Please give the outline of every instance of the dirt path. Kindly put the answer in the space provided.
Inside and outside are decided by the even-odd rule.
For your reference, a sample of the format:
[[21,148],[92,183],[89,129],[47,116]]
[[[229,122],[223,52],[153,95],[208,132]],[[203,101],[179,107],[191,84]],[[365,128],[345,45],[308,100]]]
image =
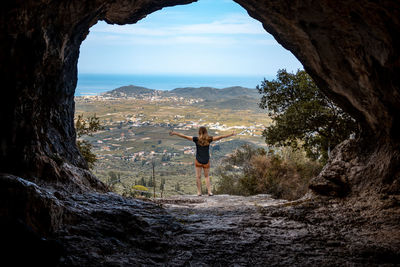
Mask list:
[[371,240],[371,233],[367,234],[362,232],[364,225],[367,230],[372,230],[367,221],[362,219],[355,210],[352,219],[349,211],[344,213],[340,211],[340,204],[335,201],[327,201],[322,207],[320,202],[316,203],[310,200],[299,203],[292,203],[280,200],[271,199],[268,195],[261,195],[250,197],[220,195],[211,197],[199,197],[193,196],[177,197],[163,200],[164,206],[178,221],[184,225],[184,230],[174,238],[174,246],[171,250],[168,262],[173,265],[202,266],[338,266],[367,266],[385,264],[389,266],[399,261],[399,242],[395,244],[391,241],[390,246]]
[[400,263],[400,244],[399,217],[390,210],[391,218],[379,218],[368,215],[362,205],[350,207],[335,200],[308,200],[301,203],[290,203],[280,200],[273,200],[267,195],[248,197],[218,195],[210,197],[180,196],[154,200],[155,203],[123,198],[114,194],[94,194],[76,195],[64,200],[67,210],[64,230],[59,231],[57,238],[65,246],[65,255],[62,259],[62,266],[249,266],[395,266]]

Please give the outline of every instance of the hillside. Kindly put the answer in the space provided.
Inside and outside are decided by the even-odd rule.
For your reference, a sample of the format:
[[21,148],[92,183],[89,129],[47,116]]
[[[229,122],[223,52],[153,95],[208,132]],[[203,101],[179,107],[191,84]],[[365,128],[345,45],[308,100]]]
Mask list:
[[172,96],[188,98],[200,98],[206,100],[224,100],[228,99],[245,97],[247,98],[258,99],[259,95],[256,89],[251,89],[237,86],[220,89],[215,88],[211,87],[202,87],[196,88],[192,87],[178,88],[168,91],[164,91],[152,89],[132,85],[120,87],[102,94],[102,96],[115,97],[133,97],[140,98],[146,96],[151,96],[156,95],[168,97],[168,96]]
[[136,97],[154,95],[154,94],[162,92],[162,91],[147,88],[138,86],[130,85],[126,86],[123,86],[104,93],[103,92],[102,96],[109,97]]
[[[134,185],[138,184],[150,187],[149,181],[153,157],[157,162],[156,175],[159,183],[163,179],[165,183],[163,195],[168,196],[182,193],[193,194],[197,191],[196,185],[193,181],[193,156],[195,152],[194,143],[168,134],[169,131],[174,130],[190,136],[196,136],[199,125],[206,126],[212,136],[235,132],[239,135],[225,139],[213,144],[211,151],[212,155],[212,164],[216,167],[225,156],[245,144],[252,144],[256,146],[266,146],[261,134],[265,126],[271,122],[264,110],[259,109],[257,104],[258,100],[256,90],[239,87],[234,87],[219,89],[209,87],[199,88],[180,88],[169,91],[158,91],[136,86],[124,86],[113,90],[99,96],[76,97],[76,114],[97,114],[104,129],[90,136],[85,136],[84,140],[89,141],[98,160],[93,170],[94,174],[104,182],[109,183],[112,171],[120,176],[120,182],[112,186],[114,191],[122,194]],[[215,186],[219,179],[213,172],[215,168],[211,172],[212,182]],[[160,190],[157,186],[158,195]]]
[[197,103],[195,105],[200,107],[209,108],[232,109],[233,107],[237,110],[251,110],[258,113],[263,113],[263,110],[258,107],[258,103],[259,101],[258,99],[246,96],[237,96],[239,97],[223,98],[219,98],[207,100],[203,102]]
[[172,95],[184,97],[188,97],[201,98],[207,100],[217,100],[244,97],[244,96],[254,98],[259,98],[258,93],[256,89],[252,89],[241,87],[231,87],[220,89],[209,87],[202,87],[198,88],[189,87],[185,88],[177,88],[167,92]]

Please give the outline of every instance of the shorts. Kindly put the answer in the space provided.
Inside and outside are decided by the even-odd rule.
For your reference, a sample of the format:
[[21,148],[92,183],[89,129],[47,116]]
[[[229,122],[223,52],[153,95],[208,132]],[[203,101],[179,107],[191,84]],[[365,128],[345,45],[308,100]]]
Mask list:
[[197,161],[197,159],[195,159],[195,166],[198,167],[203,167],[201,168],[206,169],[210,168],[210,161],[207,162],[209,163],[203,164]]

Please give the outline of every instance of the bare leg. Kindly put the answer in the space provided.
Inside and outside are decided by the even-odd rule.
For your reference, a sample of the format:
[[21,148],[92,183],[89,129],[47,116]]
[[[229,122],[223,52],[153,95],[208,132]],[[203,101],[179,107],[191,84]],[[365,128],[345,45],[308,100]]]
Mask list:
[[195,167],[196,169],[196,174],[197,190],[197,194],[200,195],[201,195],[202,191],[201,193],[201,174],[202,168],[200,167]]
[[209,176],[209,170],[211,169],[207,168],[204,168],[204,172],[205,180],[209,196],[210,195],[212,194],[211,189],[210,181]]

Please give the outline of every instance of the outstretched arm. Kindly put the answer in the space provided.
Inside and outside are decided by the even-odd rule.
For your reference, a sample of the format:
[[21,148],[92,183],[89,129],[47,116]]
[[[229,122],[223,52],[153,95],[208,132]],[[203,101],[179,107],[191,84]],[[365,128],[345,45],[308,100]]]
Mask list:
[[169,133],[172,137],[173,135],[180,136],[178,137],[184,138],[190,141],[193,141],[193,137],[192,136],[188,136],[181,134],[177,132],[172,131]]
[[214,136],[213,138],[213,141],[217,141],[224,138],[236,135],[237,134],[233,132],[230,134],[218,136]]

